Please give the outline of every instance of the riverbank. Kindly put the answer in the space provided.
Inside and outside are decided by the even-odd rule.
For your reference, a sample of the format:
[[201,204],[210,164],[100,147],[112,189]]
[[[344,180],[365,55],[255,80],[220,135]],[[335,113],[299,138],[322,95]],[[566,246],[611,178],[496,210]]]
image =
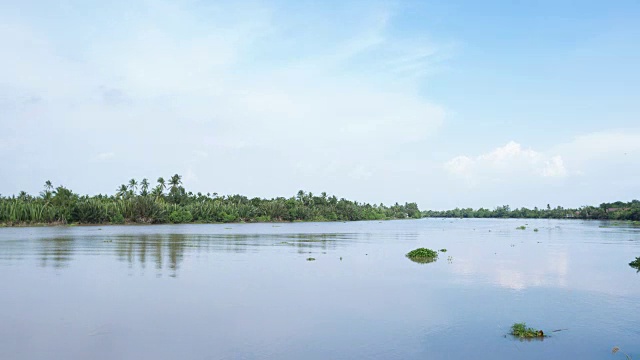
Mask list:
[[410,220],[419,220],[414,218],[386,218],[388,219],[364,220],[349,220],[345,221],[337,220],[304,220],[286,221],[282,220],[266,221],[250,221],[228,222],[196,222],[174,223],[151,223],[135,222],[113,223],[71,223],[67,224],[59,222],[60,223],[18,223],[12,224],[4,223],[0,223],[0,228],[18,228],[41,227],[90,227],[113,226],[141,226],[184,225],[223,225],[246,224],[276,224],[299,223],[343,223],[352,222],[375,221]]
[[373,204],[358,202],[322,193],[318,196],[310,192],[299,191],[295,196],[271,198],[250,198],[241,195],[195,194],[182,187],[179,175],[174,175],[167,193],[163,178],[158,179],[158,186],[151,191],[145,178],[142,183],[147,185],[137,192],[137,182],[132,179],[130,187],[123,186],[115,195],[82,196],[61,186],[54,189],[49,182],[39,196],[32,196],[23,192],[16,196],[0,197],[0,223],[10,226],[69,223],[75,224],[176,223],[216,223],[289,221],[341,221],[421,218],[421,213],[416,203],[396,203],[390,206],[379,203]]

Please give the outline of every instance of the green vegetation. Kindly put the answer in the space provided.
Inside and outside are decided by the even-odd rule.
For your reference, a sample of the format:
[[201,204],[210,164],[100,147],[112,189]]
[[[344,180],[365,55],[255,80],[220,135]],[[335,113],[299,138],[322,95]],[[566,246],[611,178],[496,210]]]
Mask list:
[[630,262],[629,265],[630,266],[638,270],[639,273],[640,271],[640,257],[636,257],[636,259],[635,260]]
[[538,228],[534,228],[533,230],[534,232],[538,232],[539,231]]
[[427,263],[435,261],[438,257],[438,252],[427,248],[419,248],[414,250],[413,250],[406,254],[406,257],[415,262],[422,263]]
[[526,323],[514,323],[511,328],[510,334],[517,337],[522,338],[539,338],[545,336],[543,331],[532,328],[526,326]]
[[315,261],[316,259],[312,257],[310,257],[305,260],[309,261]]
[[423,212],[424,217],[467,218],[547,218],[562,219],[566,218],[587,219],[610,220],[625,220],[640,221],[640,200],[633,200],[629,202],[618,201],[611,203],[603,203],[598,206],[585,206],[578,208],[564,208],[560,206],[553,208],[548,204],[546,208],[540,209],[537,207],[530,209],[524,207],[517,209],[512,209],[507,205],[497,207],[493,210],[481,208],[475,210],[471,208],[458,208],[451,210],[437,211],[428,210]]
[[445,253],[443,252],[447,252],[447,249],[445,248],[441,249],[438,251]]
[[106,224],[143,223],[147,224],[164,223],[210,223],[302,221],[345,221],[420,218],[421,214],[416,203],[396,204],[392,206],[361,203],[331,196],[323,193],[317,196],[310,192],[299,191],[296,196],[288,198],[280,197],[271,199],[249,198],[239,195],[220,196],[216,193],[196,194],[187,191],[182,185],[182,178],[177,173],[167,181],[161,177],[157,179],[157,185],[152,188],[147,178],[140,181],[133,179],[118,187],[115,194],[111,195],[82,196],[62,186],[54,187],[50,181],[46,182],[43,191],[37,196],[30,195],[23,191],[17,196],[4,197],[0,195],[0,226],[9,226],[43,224]]
[[521,230],[525,230],[526,228],[526,226],[522,225],[524,226],[520,226],[515,229]]
[[629,355],[619,350],[621,349],[617,346],[614,346],[612,349],[612,354],[615,354],[619,352],[626,357],[627,360],[632,360],[632,357]]

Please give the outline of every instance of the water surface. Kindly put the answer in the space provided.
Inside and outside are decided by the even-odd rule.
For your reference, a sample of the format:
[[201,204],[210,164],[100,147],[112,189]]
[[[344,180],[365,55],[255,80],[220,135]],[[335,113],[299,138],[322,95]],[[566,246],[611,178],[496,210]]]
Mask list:
[[[610,354],[615,344],[635,358],[640,358],[640,275],[627,264],[640,254],[640,229],[631,225],[581,221],[535,220],[426,219],[405,221],[326,223],[10,228],[0,228],[0,359],[509,359],[573,358],[585,359],[624,358]],[[524,321],[553,335],[541,341],[520,341],[507,335],[511,323]],[[409,261],[403,254],[417,247],[448,250],[434,263],[420,264]],[[515,229],[526,224],[527,230]]]

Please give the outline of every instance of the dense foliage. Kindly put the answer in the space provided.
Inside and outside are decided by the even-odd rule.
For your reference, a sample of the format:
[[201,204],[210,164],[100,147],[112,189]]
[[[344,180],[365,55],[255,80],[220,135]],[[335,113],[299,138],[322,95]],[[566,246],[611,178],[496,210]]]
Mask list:
[[158,178],[156,187],[151,188],[148,180],[144,179],[139,183],[134,178],[126,185],[122,184],[114,195],[81,196],[62,186],[54,187],[50,181],[46,181],[44,189],[37,197],[21,192],[18,196],[4,197],[0,196],[0,223],[4,225],[73,223],[88,224],[121,223],[191,223],[273,221],[339,221],[420,218],[421,214],[416,203],[396,204],[392,206],[373,205],[351,201],[322,193],[319,197],[309,192],[299,191],[295,197],[288,198],[280,197],[272,199],[250,198],[240,195],[222,196],[189,192],[182,186],[181,177],[176,174],[166,181],[162,178]]
[[636,257],[636,259],[635,260],[630,262],[629,265],[630,266],[634,268],[638,269],[639,273],[640,271],[640,257]]
[[414,250],[413,250],[406,254],[406,257],[415,262],[422,263],[427,263],[432,262],[436,260],[438,256],[438,252],[434,250],[426,248],[419,248]]
[[514,323],[511,328],[511,335],[521,338],[526,338],[545,337],[543,330],[539,330],[529,327],[527,327],[525,323]]
[[518,209],[512,209],[507,205],[498,207],[493,210],[482,208],[476,210],[469,208],[462,209],[458,208],[452,210],[438,211],[424,211],[422,216],[427,217],[472,218],[552,218],[556,219],[565,218],[591,219],[610,220],[629,220],[640,221],[640,200],[634,200],[629,202],[624,202],[604,203],[597,207],[591,206],[585,206],[575,209],[559,207],[552,208],[548,204],[546,209],[540,209],[536,207],[533,209],[522,208]]
[[413,250],[406,254],[407,257],[427,257],[434,258],[438,256],[438,252],[427,248],[419,248],[414,250]]

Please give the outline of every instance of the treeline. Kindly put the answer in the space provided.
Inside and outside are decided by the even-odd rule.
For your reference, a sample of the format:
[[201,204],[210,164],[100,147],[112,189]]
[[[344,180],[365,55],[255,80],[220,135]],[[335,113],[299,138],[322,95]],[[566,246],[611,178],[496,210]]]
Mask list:
[[157,179],[156,185],[152,187],[147,178],[139,182],[132,178],[127,184],[121,185],[113,195],[81,196],[62,186],[54,187],[50,181],[46,182],[43,191],[37,196],[30,195],[23,191],[17,196],[6,197],[0,196],[0,224],[8,225],[35,224],[63,224],[76,223],[80,224],[167,223],[267,222],[276,221],[342,221],[420,218],[421,214],[416,203],[397,204],[390,206],[360,203],[328,195],[323,192],[319,197],[310,192],[299,191],[295,197],[286,198],[280,197],[271,199],[255,198],[250,199],[242,195],[220,196],[216,193],[205,194],[188,192],[182,185],[181,176],[176,174],[167,181],[161,177]]
[[602,203],[598,207],[590,206],[584,206],[576,209],[559,207],[553,208],[548,204],[546,208],[540,209],[536,207],[534,209],[522,208],[511,209],[508,205],[497,207],[494,210],[482,208],[475,210],[471,208],[436,211],[429,210],[422,213],[424,217],[473,218],[542,218],[559,219],[568,218],[587,219],[610,220],[627,220],[640,221],[640,200],[633,200],[629,202]]

